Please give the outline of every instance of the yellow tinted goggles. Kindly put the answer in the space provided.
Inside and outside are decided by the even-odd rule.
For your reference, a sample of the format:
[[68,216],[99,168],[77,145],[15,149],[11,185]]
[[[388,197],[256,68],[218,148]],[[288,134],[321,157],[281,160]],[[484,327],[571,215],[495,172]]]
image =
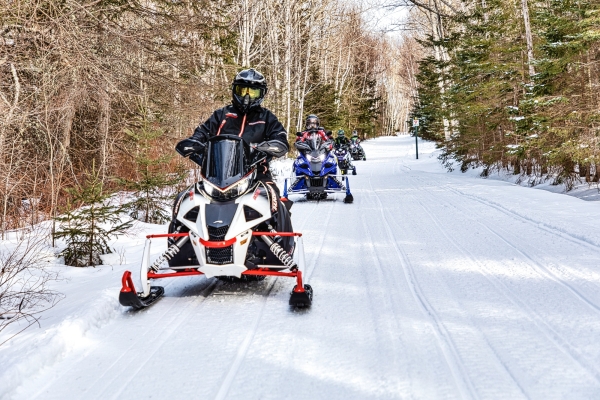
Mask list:
[[239,96],[243,97],[247,95],[249,95],[250,99],[253,100],[259,98],[261,95],[261,89],[255,88],[247,87],[236,85],[234,89],[236,94]]

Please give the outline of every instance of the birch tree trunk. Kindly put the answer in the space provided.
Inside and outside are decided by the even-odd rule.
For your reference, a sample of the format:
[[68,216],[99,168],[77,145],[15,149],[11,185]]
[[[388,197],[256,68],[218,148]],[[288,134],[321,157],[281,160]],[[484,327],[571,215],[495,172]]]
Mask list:
[[522,12],[525,29],[527,47],[529,74],[531,79],[535,74],[534,62],[533,45],[533,41],[529,15],[528,4],[527,0],[521,0]]

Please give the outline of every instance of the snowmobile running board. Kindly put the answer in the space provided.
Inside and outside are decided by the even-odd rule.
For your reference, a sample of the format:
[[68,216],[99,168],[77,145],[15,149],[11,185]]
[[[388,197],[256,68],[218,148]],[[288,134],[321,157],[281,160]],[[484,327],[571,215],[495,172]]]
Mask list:
[[[267,268],[257,268],[242,272],[242,275],[251,276],[273,276],[292,277],[296,278],[296,284],[293,288],[289,302],[289,305],[295,307],[308,307],[312,305],[313,292],[312,287],[307,284],[303,284],[302,274],[302,270],[295,270],[288,272],[274,271]],[[159,286],[151,286],[149,295],[144,297],[142,292],[136,292],[131,276],[131,271],[125,271],[122,280],[122,288],[119,297],[120,305],[133,307],[135,309],[143,309],[155,303],[164,293],[164,288]],[[151,270],[147,271],[147,279],[157,279],[198,275],[204,275],[204,273],[192,266],[190,268],[178,272],[168,273],[156,273]],[[237,238],[233,238],[227,241],[208,241],[201,239],[199,240],[205,247],[214,248],[220,248],[229,246],[235,242]],[[302,233],[288,232],[252,232],[252,236],[292,236],[301,237]],[[166,234],[155,234],[146,236],[148,242],[151,238],[177,238],[189,236],[189,233],[170,233]]]

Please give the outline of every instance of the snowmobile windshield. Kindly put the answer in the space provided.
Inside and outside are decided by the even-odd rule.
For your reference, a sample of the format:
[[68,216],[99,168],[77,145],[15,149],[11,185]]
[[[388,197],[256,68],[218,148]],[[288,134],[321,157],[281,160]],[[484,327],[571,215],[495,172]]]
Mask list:
[[318,150],[320,147],[322,141],[320,136],[316,133],[312,133],[307,139],[307,142],[312,150]]
[[242,138],[223,136],[218,136],[213,138],[209,141],[204,162],[202,169],[202,174],[205,180],[218,188],[223,189],[234,184],[244,178],[250,171],[247,165],[245,156],[246,150]]

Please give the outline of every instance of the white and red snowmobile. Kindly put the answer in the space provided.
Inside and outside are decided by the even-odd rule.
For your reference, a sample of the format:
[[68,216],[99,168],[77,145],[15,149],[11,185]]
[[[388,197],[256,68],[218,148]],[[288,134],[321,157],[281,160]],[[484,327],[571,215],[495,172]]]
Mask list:
[[[164,294],[164,287],[151,285],[151,280],[203,274],[207,277],[224,277],[259,281],[267,276],[279,276],[296,278],[296,284],[292,290],[289,305],[296,307],[307,307],[311,305],[313,294],[311,286],[302,282],[305,265],[302,234],[293,232],[288,208],[282,201],[278,201],[272,189],[256,179],[256,168],[267,156],[261,149],[268,150],[268,143],[250,147],[239,136],[221,135],[211,138],[203,152],[201,180],[176,198],[173,211],[173,217],[168,233],[147,236],[140,273],[141,291],[136,291],[130,271],[124,272],[119,300],[122,305],[140,309],[150,306]],[[151,239],[168,238],[169,248],[151,263]],[[197,162],[199,158],[189,157]]]

